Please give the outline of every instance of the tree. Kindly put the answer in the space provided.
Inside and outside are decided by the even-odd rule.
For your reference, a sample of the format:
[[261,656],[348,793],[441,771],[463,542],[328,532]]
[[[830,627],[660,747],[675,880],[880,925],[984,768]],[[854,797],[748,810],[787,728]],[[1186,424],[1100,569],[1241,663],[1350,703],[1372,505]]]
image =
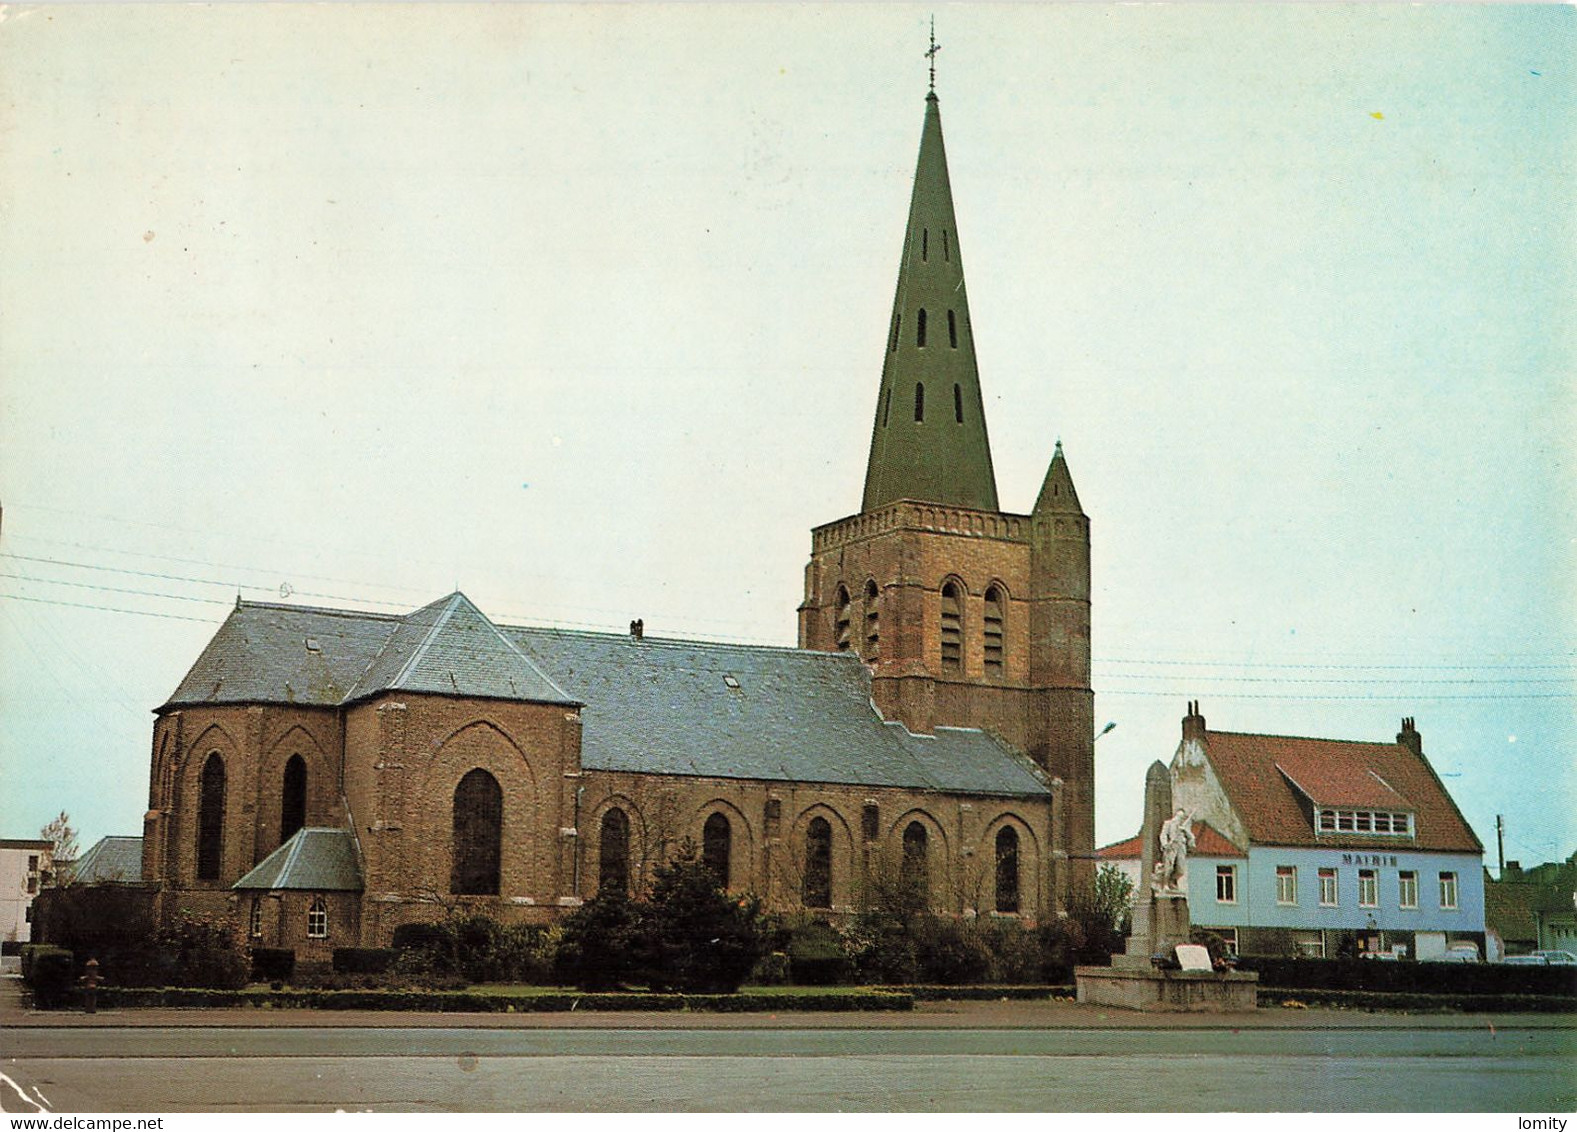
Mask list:
[[76,859],[77,853],[77,834],[70,824],[69,814],[63,810],[57,817],[45,825],[40,831],[40,839],[51,842],[52,848],[51,856],[54,868],[58,873],[62,866]]
[[1109,863],[1103,863],[1099,868],[1094,879],[1092,898],[1092,911],[1106,919],[1118,934],[1125,935],[1131,930],[1132,906],[1134,886],[1130,877],[1118,867]]
[[657,868],[643,924],[652,982],[690,993],[735,993],[762,953],[759,902],[753,898],[733,896],[721,890],[713,867],[695,856],[694,847],[687,844],[678,858]]

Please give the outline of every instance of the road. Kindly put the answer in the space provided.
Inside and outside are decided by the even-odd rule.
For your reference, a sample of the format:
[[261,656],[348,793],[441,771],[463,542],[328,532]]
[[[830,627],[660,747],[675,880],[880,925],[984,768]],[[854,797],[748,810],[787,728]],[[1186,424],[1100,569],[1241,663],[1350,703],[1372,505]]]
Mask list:
[[1523,1026],[1462,1020],[1460,1026],[1188,1028],[925,1029],[785,1028],[598,1029],[347,1026],[7,1026],[0,1039],[0,1107],[8,1112],[422,1111],[1443,1111],[1568,1112],[1577,1107],[1577,1025],[1538,1020]]

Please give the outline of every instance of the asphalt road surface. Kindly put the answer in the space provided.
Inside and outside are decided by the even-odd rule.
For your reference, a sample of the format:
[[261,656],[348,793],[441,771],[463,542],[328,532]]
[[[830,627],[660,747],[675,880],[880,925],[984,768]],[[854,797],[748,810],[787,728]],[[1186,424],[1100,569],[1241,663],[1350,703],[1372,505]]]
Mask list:
[[1577,1107],[1577,1028],[1562,1026],[1499,1027],[1468,1025],[1458,1028],[1209,1029],[891,1030],[851,1029],[490,1029],[349,1027],[60,1027],[0,1030],[0,1108],[7,1112],[450,1111],[1438,1111],[1569,1112]]

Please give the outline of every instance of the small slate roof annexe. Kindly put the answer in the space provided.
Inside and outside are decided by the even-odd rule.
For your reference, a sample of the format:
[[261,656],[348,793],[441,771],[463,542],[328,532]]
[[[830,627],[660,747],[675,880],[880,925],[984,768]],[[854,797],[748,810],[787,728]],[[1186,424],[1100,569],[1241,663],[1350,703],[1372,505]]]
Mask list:
[[67,873],[71,884],[140,883],[142,879],[142,838],[138,836],[107,836],[102,838],[62,871]]
[[310,827],[299,830],[232,886],[236,890],[262,890],[362,891],[364,886],[353,832],[349,830]]
[[497,626],[457,592],[405,617],[258,603],[238,603],[161,711],[196,705],[272,703],[341,707],[390,691],[582,706],[583,769],[722,778],[855,784],[995,796],[1044,796],[1051,793],[1043,773],[1032,761],[979,729],[939,727],[934,735],[918,735],[880,717],[871,701],[870,674],[855,655],[775,647],[633,638],[624,634]]

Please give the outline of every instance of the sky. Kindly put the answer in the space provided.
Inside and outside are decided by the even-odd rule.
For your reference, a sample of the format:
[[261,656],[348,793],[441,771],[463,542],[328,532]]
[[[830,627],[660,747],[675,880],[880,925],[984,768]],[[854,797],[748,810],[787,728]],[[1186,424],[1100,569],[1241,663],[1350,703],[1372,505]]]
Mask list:
[[[28,837],[65,809],[83,840],[142,831],[153,717],[237,598],[402,612],[460,588],[497,622],[619,629],[641,616],[649,634],[793,645],[812,527],[857,511],[923,110],[929,9],[898,5],[194,5],[8,7],[0,15],[0,618],[0,837]],[[1495,862],[1498,814],[1508,857],[1530,865],[1577,850],[1577,294],[1577,11],[1567,6],[1080,6],[938,6],[937,85],[1002,508],[1028,512],[1059,438],[1091,522],[1096,715],[1097,840],[1113,842],[1138,828],[1144,769],[1174,753],[1187,700],[1198,699],[1212,729],[1387,741],[1414,716],[1427,754]]]

